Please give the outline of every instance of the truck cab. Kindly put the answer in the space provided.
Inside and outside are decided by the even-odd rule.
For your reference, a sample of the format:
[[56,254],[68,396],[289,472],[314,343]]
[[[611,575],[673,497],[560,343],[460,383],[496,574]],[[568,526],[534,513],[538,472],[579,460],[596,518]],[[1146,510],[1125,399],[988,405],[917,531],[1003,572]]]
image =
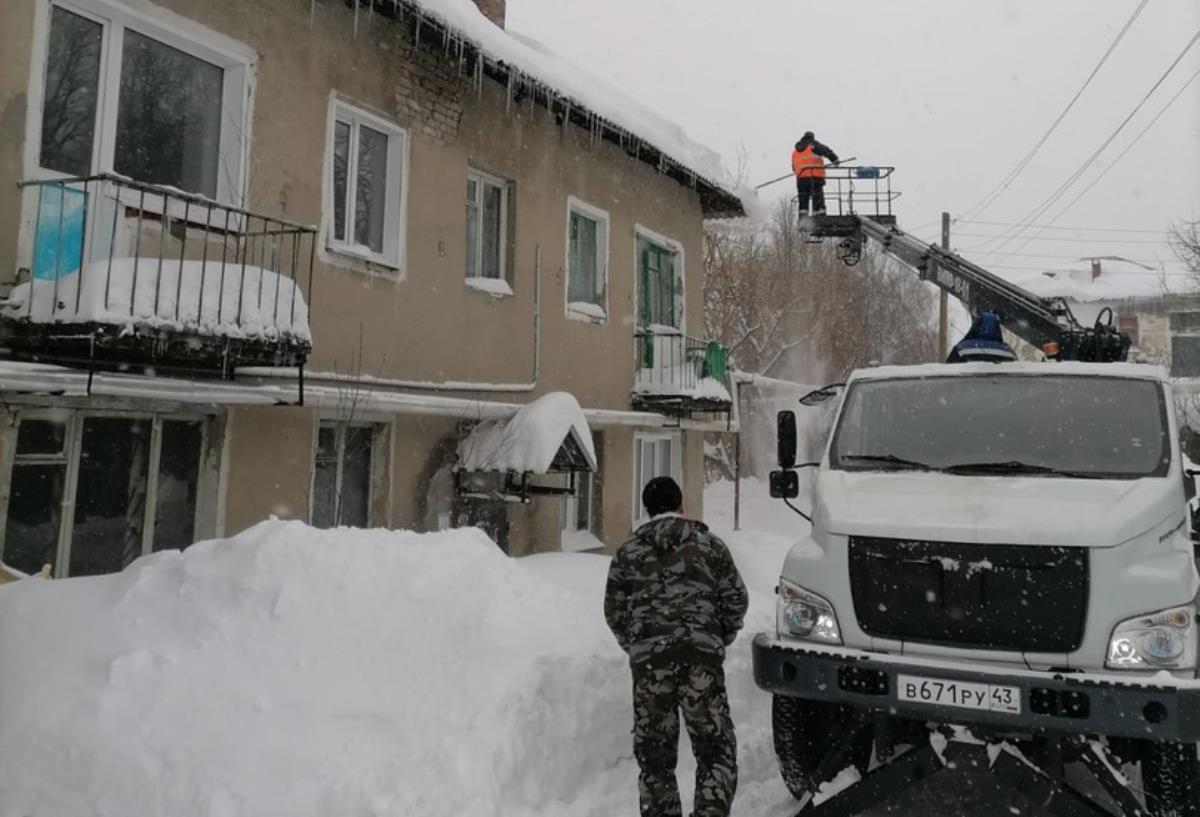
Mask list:
[[[785,781],[796,797],[811,797],[841,762],[829,756],[841,750],[862,772],[928,728],[955,727],[1036,752],[1038,747],[1101,743],[1141,772],[1144,814],[1194,815],[1200,787],[1200,684],[1197,680],[1197,573],[1188,503],[1194,493],[1183,463],[1170,383],[1163,369],[1140,364],[1043,362],[882,367],[855,372],[839,393],[840,406],[812,482],[811,533],[792,548],[780,573],[775,631],[755,637],[755,680],[774,695],[775,742]],[[781,451],[781,471],[772,477],[774,494],[795,498],[794,448]]]

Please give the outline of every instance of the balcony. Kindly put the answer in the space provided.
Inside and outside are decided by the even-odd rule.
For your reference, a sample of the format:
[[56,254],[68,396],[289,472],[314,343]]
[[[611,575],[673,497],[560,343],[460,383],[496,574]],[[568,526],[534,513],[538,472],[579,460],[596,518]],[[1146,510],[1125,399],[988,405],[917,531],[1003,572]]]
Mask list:
[[312,295],[316,229],[239,209],[171,188],[143,184],[110,174],[89,177],[22,182],[30,252],[6,298],[0,301],[0,341],[9,357],[92,367],[142,366],[231,377],[236,366],[302,366],[311,348],[309,313]]
[[635,408],[681,417],[702,414],[729,414],[732,405],[727,369],[727,349],[719,343],[692,338],[677,332],[643,330],[635,334],[636,365],[632,401]]

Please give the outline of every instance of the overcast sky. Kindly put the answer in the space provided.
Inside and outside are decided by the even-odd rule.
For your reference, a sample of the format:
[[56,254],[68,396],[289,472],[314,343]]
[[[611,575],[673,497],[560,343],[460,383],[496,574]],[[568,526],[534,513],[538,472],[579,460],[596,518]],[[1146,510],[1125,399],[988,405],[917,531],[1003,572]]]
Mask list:
[[[749,183],[758,183],[789,172],[791,145],[808,129],[842,156],[858,156],[858,163],[895,165],[900,226],[932,241],[938,238],[941,211],[962,216],[1000,183],[1060,114],[1140,3],[1133,0],[723,0],[508,0],[508,27],[528,35],[657,109],[684,128],[690,137],[718,151],[731,169],[744,149]],[[955,223],[954,248],[1002,273],[1016,275],[1064,264],[1077,256],[1119,254],[1179,274],[1180,268],[1165,244],[1165,231],[1174,218],[1200,218],[1200,76],[1121,160],[1116,158],[1200,68],[1198,42],[1093,166],[1037,223],[1046,224],[1103,171],[1108,173],[1054,223],[1057,227],[1107,229],[1111,232],[1052,229],[1025,245],[1032,229],[991,257],[976,248],[1007,227],[980,223]],[[1125,119],[1200,29],[1200,1],[1150,0],[1131,29],[1038,155],[995,203],[974,216],[977,221],[1018,223],[1063,184]],[[788,192],[788,181],[765,190],[770,197]]]

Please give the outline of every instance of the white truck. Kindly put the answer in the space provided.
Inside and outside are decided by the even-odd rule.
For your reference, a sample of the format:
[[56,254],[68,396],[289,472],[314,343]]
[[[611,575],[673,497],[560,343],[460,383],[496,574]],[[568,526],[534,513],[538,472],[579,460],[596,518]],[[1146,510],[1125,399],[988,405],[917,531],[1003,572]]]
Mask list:
[[[976,752],[973,761],[1056,815],[1200,816],[1200,683],[1197,668],[1197,572],[1189,507],[1193,482],[1184,468],[1169,378],[1159,367],[1131,363],[1014,362],[884,367],[856,371],[836,394],[842,401],[812,482],[811,533],[789,551],[779,580],[776,631],[757,635],[753,645],[755,681],[772,694],[776,750],[786,785],[812,815],[851,815],[917,779],[953,765],[953,751]],[[772,493],[788,501],[798,495],[794,414],[780,412],[780,470],[772,475]],[[849,767],[864,779],[821,803],[820,788]],[[1067,770],[1074,761],[1090,771],[1091,791]]]
[[[798,496],[798,467],[815,466],[810,521],[812,532],[789,552],[779,580],[776,630],[756,636],[753,648],[755,681],[773,695],[775,745],[785,782],[810,817],[851,817],[917,780],[953,767],[987,770],[1022,803],[998,804],[990,813],[1107,817],[1200,817],[1200,682],[1197,665],[1197,576],[1192,475],[1185,472],[1169,379],[1161,368],[1125,362],[1131,345],[1109,309],[1090,327],[1079,324],[1065,299],[1038,297],[942,247],[926,244],[896,227],[890,167],[828,169],[830,212],[799,222],[809,240],[834,239],[843,262],[857,264],[870,241],[967,306],[976,323],[945,364],[858,370],[841,389],[819,389],[801,403],[841,396],[836,419],[819,462],[796,465],[795,413],[779,414],[779,470],[771,475],[771,493],[789,502]],[[1043,362],[1018,363],[1002,337],[1001,325],[1044,355]]]

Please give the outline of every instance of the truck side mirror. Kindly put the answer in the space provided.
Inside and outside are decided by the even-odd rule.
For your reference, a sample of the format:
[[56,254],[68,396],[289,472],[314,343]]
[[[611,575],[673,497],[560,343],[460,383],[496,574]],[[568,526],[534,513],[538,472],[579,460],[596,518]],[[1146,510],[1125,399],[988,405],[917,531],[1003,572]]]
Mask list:
[[798,472],[791,470],[777,470],[769,473],[769,488],[771,497],[777,499],[793,499],[799,496],[799,483]]
[[820,404],[836,396],[845,384],[841,383],[834,383],[812,391],[799,398],[799,403],[807,407],[812,407]]
[[1184,468],[1184,481],[1185,495],[1188,500],[1195,498],[1197,494],[1195,482],[1195,477],[1200,475],[1200,471],[1190,468]]
[[777,413],[777,461],[780,468],[785,470],[795,468],[797,445],[797,431],[794,411],[784,410]]

